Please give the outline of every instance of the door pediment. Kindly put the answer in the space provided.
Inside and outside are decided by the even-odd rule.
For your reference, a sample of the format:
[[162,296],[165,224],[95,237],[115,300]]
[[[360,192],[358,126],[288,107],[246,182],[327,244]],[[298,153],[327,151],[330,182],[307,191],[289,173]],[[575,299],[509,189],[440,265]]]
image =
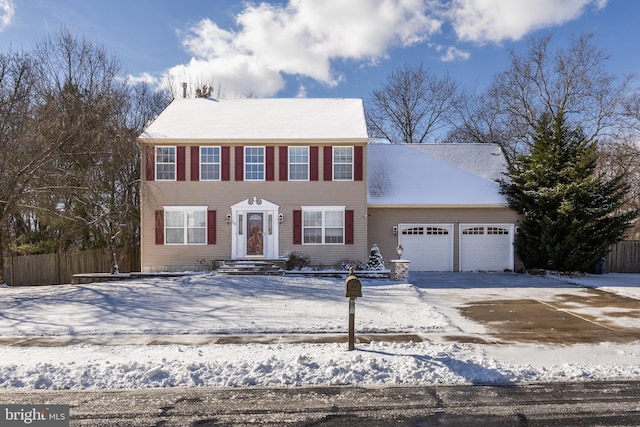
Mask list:
[[252,202],[250,199],[246,199],[231,206],[231,210],[258,210],[256,209],[268,211],[278,210],[279,206],[264,199],[259,199],[254,196]]

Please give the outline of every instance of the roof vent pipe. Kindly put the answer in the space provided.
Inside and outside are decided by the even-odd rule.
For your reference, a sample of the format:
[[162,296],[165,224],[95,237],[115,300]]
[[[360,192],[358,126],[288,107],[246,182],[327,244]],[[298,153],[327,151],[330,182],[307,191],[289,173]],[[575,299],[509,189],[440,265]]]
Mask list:
[[183,93],[183,98],[186,98],[187,96],[187,83],[185,82],[182,83]]

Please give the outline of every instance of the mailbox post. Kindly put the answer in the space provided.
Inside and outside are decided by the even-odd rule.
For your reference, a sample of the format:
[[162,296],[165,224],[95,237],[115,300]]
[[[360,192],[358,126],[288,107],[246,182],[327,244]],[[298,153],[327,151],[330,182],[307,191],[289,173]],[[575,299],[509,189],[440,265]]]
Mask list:
[[349,275],[345,281],[345,296],[349,298],[349,327],[348,350],[351,351],[355,349],[355,299],[358,297],[362,297],[362,286],[360,280],[355,275],[353,271],[353,266],[349,270]]

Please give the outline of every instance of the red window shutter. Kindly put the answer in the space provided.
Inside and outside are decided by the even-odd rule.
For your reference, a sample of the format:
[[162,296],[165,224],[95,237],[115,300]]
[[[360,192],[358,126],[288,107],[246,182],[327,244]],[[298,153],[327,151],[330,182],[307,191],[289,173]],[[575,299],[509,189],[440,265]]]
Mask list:
[[185,162],[186,162],[185,151],[185,146],[178,146],[176,152],[176,160],[177,164],[176,169],[176,177],[177,181],[185,181],[185,172],[186,167]]
[[293,244],[302,244],[302,210],[293,210]]
[[199,174],[200,164],[199,159],[200,147],[196,146],[192,146],[191,149],[190,169],[191,177],[191,181],[199,181],[199,177],[200,173]]
[[221,181],[230,181],[230,146],[222,146],[221,149]]
[[151,146],[145,146],[145,163],[146,175],[145,177],[147,181],[155,181],[155,147]]
[[279,147],[279,181],[288,181],[288,147],[284,146]]
[[155,243],[159,245],[164,245],[164,210],[156,210],[155,213]]
[[238,145],[235,149],[235,181],[243,181],[244,175],[244,147]]
[[354,244],[354,210],[345,210],[345,244]]
[[363,146],[354,146],[354,181],[363,181]]
[[319,147],[315,146],[312,146],[309,153],[310,157],[310,181],[318,181],[319,177]]
[[207,244],[216,244],[216,210],[208,210],[207,213]]
[[266,172],[265,177],[266,181],[274,181],[275,175],[275,148],[272,146],[267,146],[265,149]]
[[333,158],[333,154],[332,156],[333,151],[331,146],[327,146],[329,147],[324,147],[324,180],[327,181],[332,181],[332,172]]

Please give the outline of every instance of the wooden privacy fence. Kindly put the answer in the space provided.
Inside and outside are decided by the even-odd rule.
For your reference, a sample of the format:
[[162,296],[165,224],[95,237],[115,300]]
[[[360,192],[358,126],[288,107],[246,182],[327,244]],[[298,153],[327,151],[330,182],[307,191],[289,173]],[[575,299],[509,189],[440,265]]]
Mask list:
[[640,240],[630,240],[628,241],[622,241],[612,246],[610,252],[605,260],[605,272],[632,273],[640,273]]
[[[4,257],[4,278],[6,283],[11,286],[40,285],[62,284],[71,283],[72,274],[89,273],[109,273],[111,269],[111,258],[108,249],[93,249],[95,250],[64,252],[37,255]],[[117,254],[119,271],[123,273],[134,271],[140,271],[140,248],[136,247],[118,249]]]

